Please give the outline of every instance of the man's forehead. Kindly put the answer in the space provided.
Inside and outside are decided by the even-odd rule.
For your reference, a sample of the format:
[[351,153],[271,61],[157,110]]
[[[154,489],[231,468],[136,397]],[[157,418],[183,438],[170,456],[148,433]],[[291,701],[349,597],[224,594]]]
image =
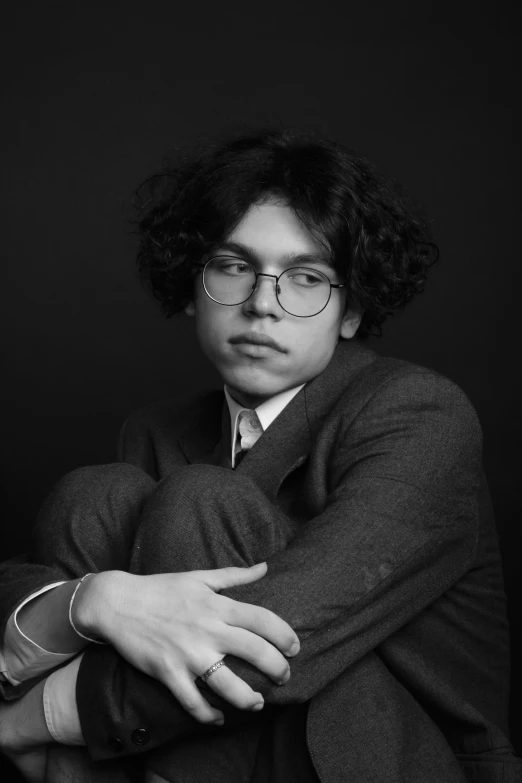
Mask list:
[[[296,249],[282,251],[269,259],[273,262],[279,263],[283,266],[287,266],[293,263],[306,263],[333,268],[333,264],[329,254],[326,250],[318,250],[308,251]],[[220,242],[213,246],[211,254],[217,253],[222,254],[228,253],[234,256],[238,256],[254,263],[259,264],[266,260],[258,249],[248,244],[227,239]]]

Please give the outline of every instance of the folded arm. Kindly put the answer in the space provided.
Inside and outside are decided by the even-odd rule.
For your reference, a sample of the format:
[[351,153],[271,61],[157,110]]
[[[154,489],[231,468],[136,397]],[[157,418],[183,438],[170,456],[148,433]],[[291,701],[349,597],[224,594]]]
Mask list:
[[[301,652],[292,662],[292,678],[282,689],[242,660],[227,657],[227,665],[270,703],[285,704],[310,699],[353,663],[365,655],[448,590],[467,571],[472,563],[477,540],[477,499],[481,470],[481,434],[475,413],[460,390],[443,379],[428,374],[394,380],[378,391],[348,428],[339,431],[337,442],[331,452],[330,481],[332,489],[325,510],[307,523],[286,549],[268,559],[268,575],[257,583],[227,590],[224,595],[274,610],[296,630],[301,640]],[[127,740],[133,727],[146,726],[152,737],[148,748],[199,729],[180,708],[167,689],[129,666],[110,649],[91,649],[85,656],[79,674],[77,697],[85,737],[95,758],[110,756],[106,737],[118,734],[127,753],[140,751]],[[94,718],[111,693],[111,703],[122,704],[101,727]],[[210,690],[203,688],[208,700],[221,708],[229,721],[237,718]],[[277,523],[283,513],[267,500],[265,511]]]

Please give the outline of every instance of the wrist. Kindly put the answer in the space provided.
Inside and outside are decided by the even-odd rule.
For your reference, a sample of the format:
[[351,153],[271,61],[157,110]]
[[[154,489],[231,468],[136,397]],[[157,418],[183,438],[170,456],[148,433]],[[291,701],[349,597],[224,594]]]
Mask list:
[[80,586],[74,599],[71,609],[71,618],[77,631],[84,636],[95,639],[105,640],[109,638],[111,626],[110,617],[114,606],[118,601],[117,597],[126,574],[120,571],[105,571],[90,575]]

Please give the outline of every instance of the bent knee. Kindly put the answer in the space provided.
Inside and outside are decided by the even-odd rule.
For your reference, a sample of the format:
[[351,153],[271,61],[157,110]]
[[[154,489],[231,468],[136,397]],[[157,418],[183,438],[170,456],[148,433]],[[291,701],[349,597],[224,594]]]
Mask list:
[[115,489],[122,491],[127,490],[133,494],[139,489],[150,489],[156,485],[151,477],[138,467],[125,463],[110,463],[108,464],[81,467],[71,471],[61,478],[54,487],[52,492],[54,496],[59,495],[62,501],[72,500],[77,502],[78,498],[84,496],[91,498],[98,496],[105,496]]
[[174,500],[180,500],[184,497],[188,497],[191,501],[202,499],[208,501],[212,498],[217,500],[229,497],[236,497],[243,491],[247,491],[253,484],[250,478],[238,475],[232,470],[223,467],[199,463],[185,466],[173,472],[159,482],[156,489],[163,498],[170,498]]

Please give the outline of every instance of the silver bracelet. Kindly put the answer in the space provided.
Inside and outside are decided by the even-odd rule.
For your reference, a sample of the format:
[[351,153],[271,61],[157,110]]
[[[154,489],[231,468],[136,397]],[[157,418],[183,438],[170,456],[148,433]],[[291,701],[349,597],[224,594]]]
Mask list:
[[94,575],[91,573],[87,573],[80,579],[75,588],[70,600],[68,616],[70,625],[76,634],[80,637],[89,642],[97,644],[106,644],[106,642],[99,640],[94,639],[86,636],[79,631],[74,624],[72,617],[72,609],[74,600],[78,590],[81,585],[85,579],[89,576]]

